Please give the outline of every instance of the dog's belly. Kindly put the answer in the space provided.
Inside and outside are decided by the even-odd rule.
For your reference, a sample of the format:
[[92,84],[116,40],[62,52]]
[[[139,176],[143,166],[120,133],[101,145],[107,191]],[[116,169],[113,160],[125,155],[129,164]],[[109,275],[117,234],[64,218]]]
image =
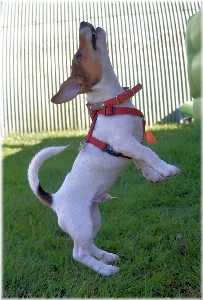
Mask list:
[[107,191],[112,185],[115,181],[122,169],[133,160],[122,158],[118,158],[111,155],[107,153],[102,152],[101,150],[90,144],[88,144],[81,151],[78,155],[75,161],[71,170],[67,175],[61,187],[56,194],[54,194],[54,203],[52,208],[56,211],[58,206],[60,208],[66,203],[72,205],[77,204],[81,202],[87,202],[91,203],[95,198],[99,197]]
[[119,158],[111,155],[102,151],[96,147],[90,144],[88,144],[79,154],[74,164],[71,172],[77,182],[81,181],[81,183],[88,182],[89,187],[91,185],[93,190],[101,190],[97,192],[104,193],[114,182],[123,168],[132,161],[124,158]]

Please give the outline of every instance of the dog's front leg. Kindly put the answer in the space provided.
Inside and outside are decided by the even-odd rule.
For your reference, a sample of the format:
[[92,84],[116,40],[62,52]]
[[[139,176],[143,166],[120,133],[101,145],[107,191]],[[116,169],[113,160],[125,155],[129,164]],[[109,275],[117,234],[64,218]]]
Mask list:
[[116,150],[127,156],[132,157],[138,166],[139,169],[139,167],[144,168],[143,172],[145,175],[148,171],[151,174],[148,176],[149,175],[145,176],[153,179],[155,177],[155,173],[150,170],[149,168],[153,169],[154,171],[158,173],[163,177],[170,177],[174,176],[178,174],[180,170],[176,167],[167,163],[159,158],[157,154],[152,151],[151,149],[140,144],[135,138],[132,137],[125,140],[125,143],[121,143],[115,147]]

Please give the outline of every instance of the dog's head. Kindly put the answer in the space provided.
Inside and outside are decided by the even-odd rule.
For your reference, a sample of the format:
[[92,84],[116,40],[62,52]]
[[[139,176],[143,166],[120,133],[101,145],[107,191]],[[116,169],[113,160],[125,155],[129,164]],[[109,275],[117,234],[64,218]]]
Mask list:
[[71,76],[64,82],[62,84],[57,94],[52,97],[51,101],[57,104],[63,103],[71,100],[79,94],[87,93],[91,91],[92,87],[101,81],[102,75],[102,65],[103,57],[107,55],[106,37],[106,33],[102,28],[98,27],[96,29],[89,23],[85,22],[81,22],[79,32],[79,48],[73,58],[72,63],[72,69]]

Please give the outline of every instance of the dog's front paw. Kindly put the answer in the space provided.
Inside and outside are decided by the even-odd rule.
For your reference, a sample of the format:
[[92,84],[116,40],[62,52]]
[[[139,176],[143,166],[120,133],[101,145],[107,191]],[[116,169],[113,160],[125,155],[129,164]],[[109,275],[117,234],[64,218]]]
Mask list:
[[102,265],[100,269],[98,270],[98,274],[99,273],[103,276],[112,276],[118,273],[119,272],[119,268],[111,265]]
[[144,166],[142,170],[141,170],[144,176],[148,181],[152,183],[156,183],[160,182],[164,180],[164,177],[155,171],[151,168],[147,166]]
[[165,177],[172,177],[177,175],[180,171],[180,169],[172,165],[168,164],[167,163],[167,167],[161,172],[161,176],[162,175]]
[[149,178],[147,178],[149,182],[154,183],[158,183],[163,181],[164,179],[164,177],[156,172],[155,173],[155,174]]

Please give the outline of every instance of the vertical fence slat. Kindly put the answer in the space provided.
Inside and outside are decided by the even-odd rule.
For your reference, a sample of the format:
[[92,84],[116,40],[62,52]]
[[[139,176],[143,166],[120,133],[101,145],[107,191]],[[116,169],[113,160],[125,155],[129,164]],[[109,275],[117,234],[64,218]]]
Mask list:
[[[2,107],[4,111],[1,111],[1,118],[2,116],[1,123],[2,127],[1,130],[1,134],[8,133],[10,132],[9,127],[10,129],[9,110],[8,100],[7,89],[7,79],[8,73],[6,73],[2,72],[1,77],[2,94],[4,101],[1,102]],[[4,24],[7,24],[6,20],[8,16],[8,5],[4,4],[3,8],[1,12],[1,32],[2,40],[1,38],[2,46],[2,70],[5,70],[6,68],[7,63],[6,63],[8,47],[8,31],[6,27],[4,30]],[[4,82],[3,80],[4,77]]]
[[[8,115],[9,131],[11,132],[15,132],[16,130],[14,112],[14,105],[12,105],[14,100],[13,90],[12,85],[13,79],[11,73],[11,65],[13,62],[12,52],[13,30],[13,22],[14,18],[13,13],[13,7],[10,8],[8,3],[8,16],[7,21],[10,25],[11,24],[10,28],[7,28],[7,47],[8,48],[4,49],[6,53],[6,65],[3,66],[6,67],[7,72],[5,73],[7,78],[6,79],[6,91],[8,110]],[[11,80],[11,84],[10,86],[10,82]]]

